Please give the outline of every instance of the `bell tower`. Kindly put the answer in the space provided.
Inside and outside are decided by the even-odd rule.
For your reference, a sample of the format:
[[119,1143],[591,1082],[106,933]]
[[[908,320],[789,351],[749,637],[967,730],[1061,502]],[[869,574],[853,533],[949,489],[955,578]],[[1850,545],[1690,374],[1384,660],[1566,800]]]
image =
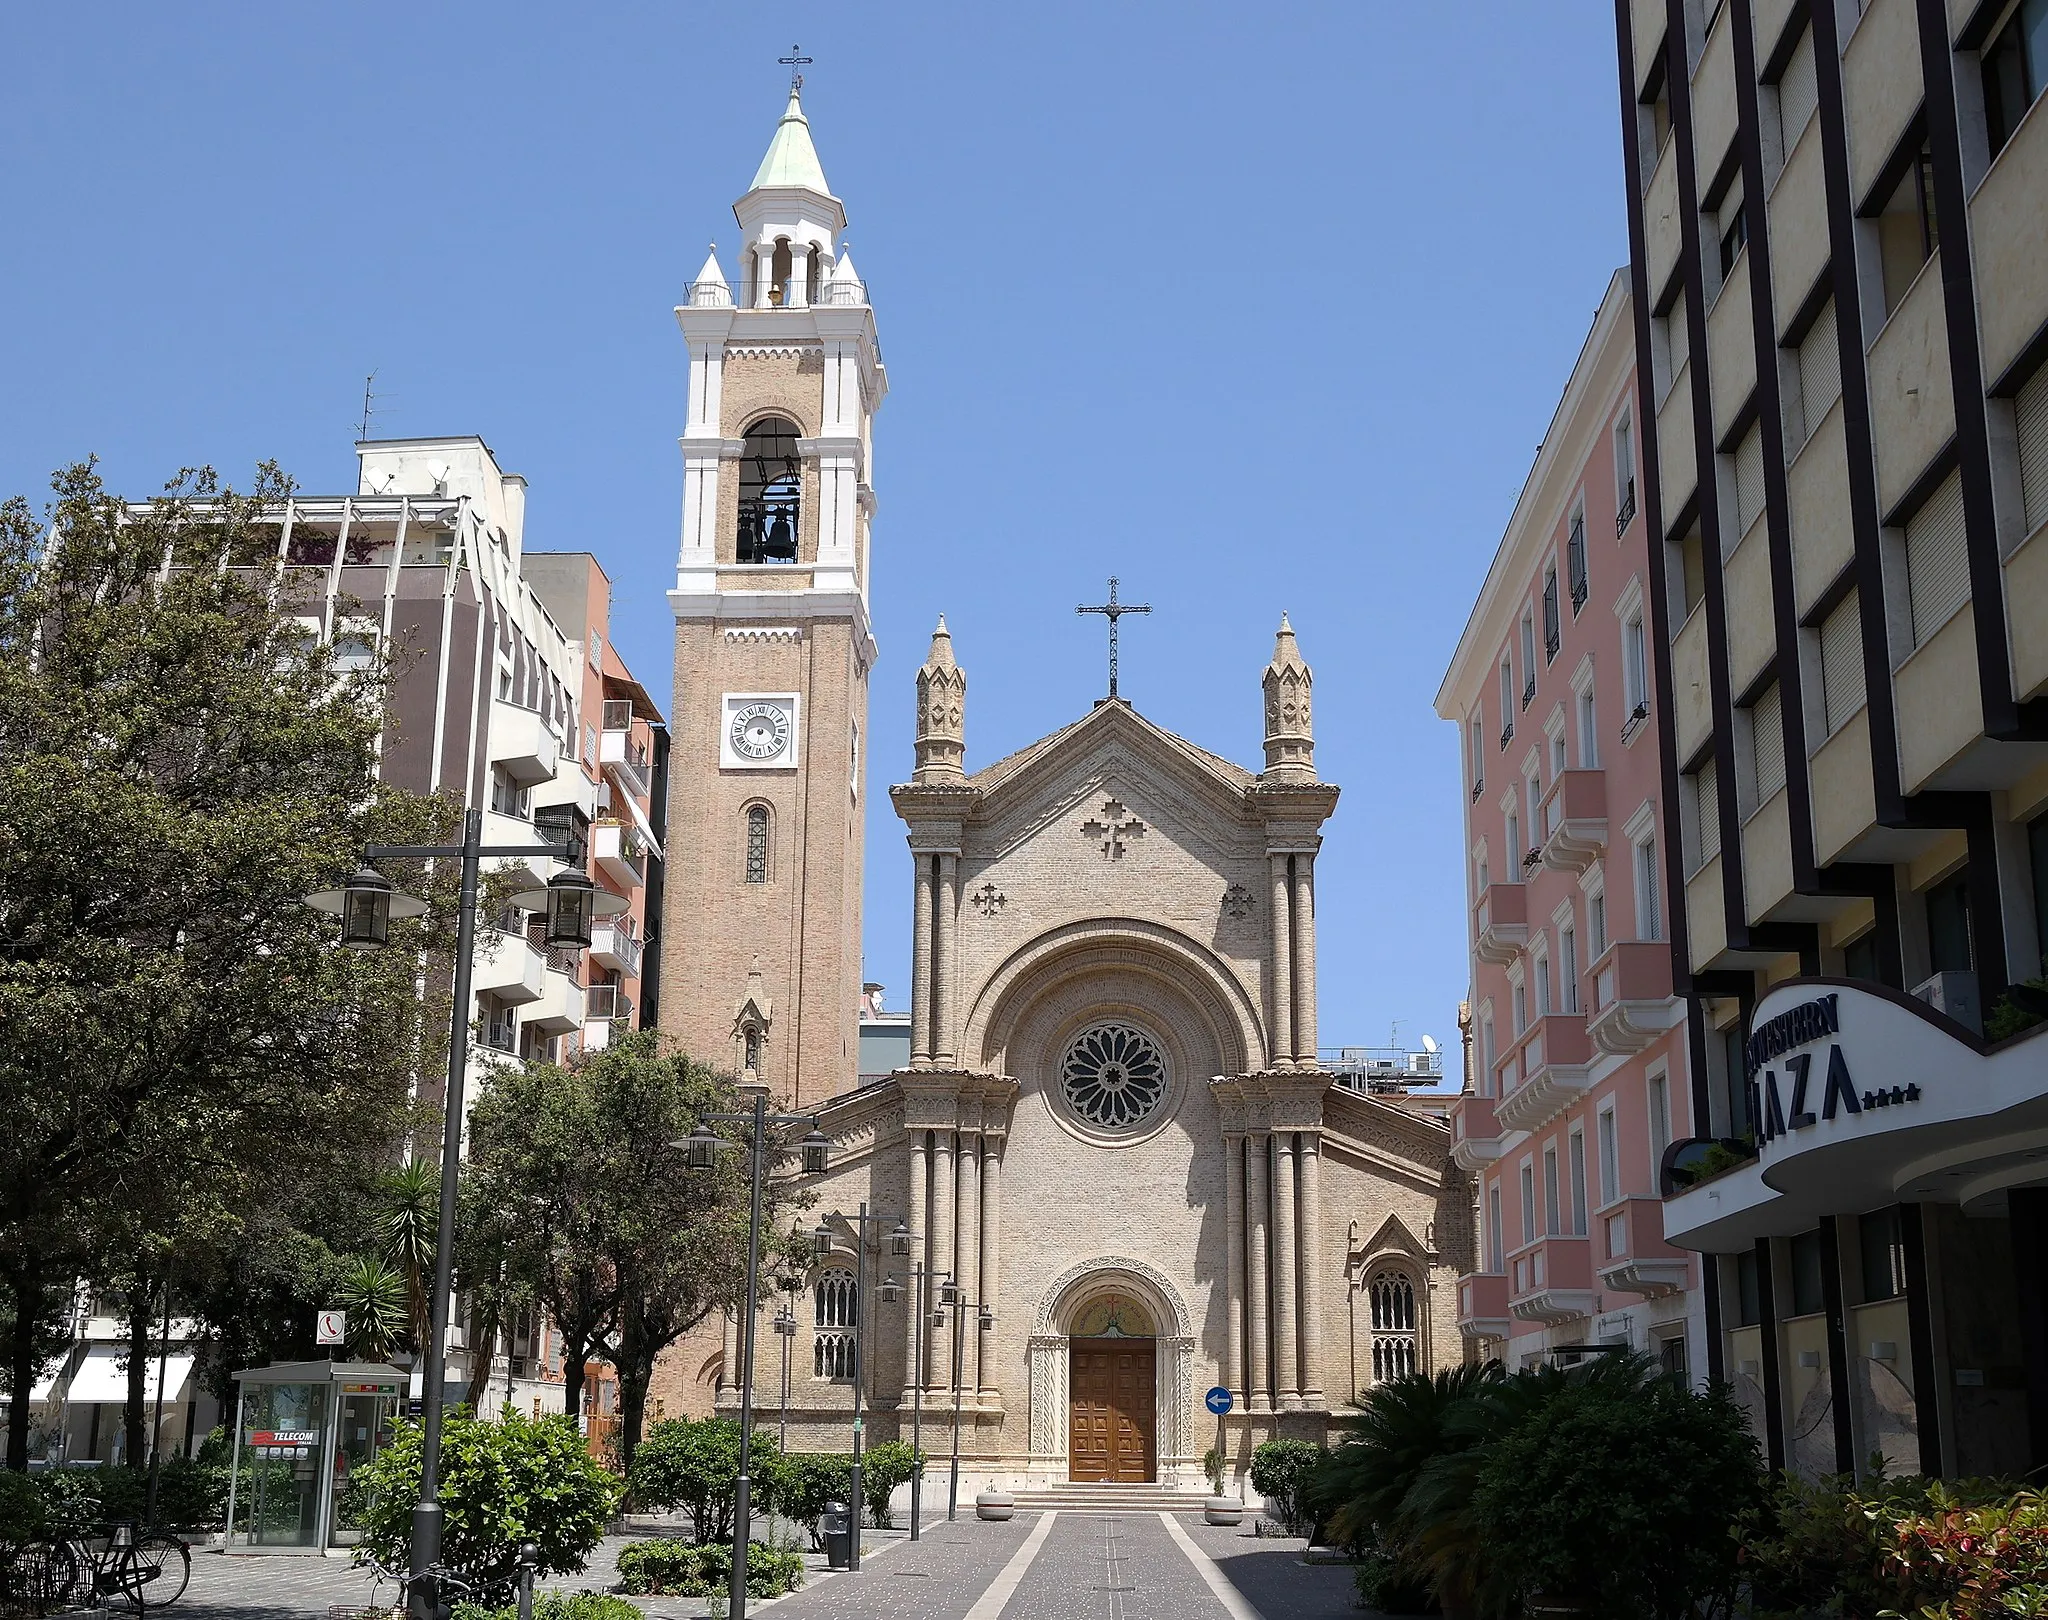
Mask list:
[[736,261],[722,265],[715,246],[675,312],[689,352],[681,530],[675,589],[676,647],[660,1023],[693,1056],[755,1077],[791,1105],[813,1105],[857,1085],[867,693],[876,651],[868,607],[871,425],[888,387],[866,289],[841,241],[847,219],[821,168],[796,81],[751,185],[733,207],[741,233]]

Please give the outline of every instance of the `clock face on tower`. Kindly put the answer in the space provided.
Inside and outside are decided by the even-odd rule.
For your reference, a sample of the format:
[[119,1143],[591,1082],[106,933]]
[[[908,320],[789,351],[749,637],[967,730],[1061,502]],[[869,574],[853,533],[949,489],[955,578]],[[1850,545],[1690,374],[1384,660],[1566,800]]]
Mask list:
[[794,694],[725,694],[721,743],[721,763],[728,768],[787,768],[795,765],[797,699]]

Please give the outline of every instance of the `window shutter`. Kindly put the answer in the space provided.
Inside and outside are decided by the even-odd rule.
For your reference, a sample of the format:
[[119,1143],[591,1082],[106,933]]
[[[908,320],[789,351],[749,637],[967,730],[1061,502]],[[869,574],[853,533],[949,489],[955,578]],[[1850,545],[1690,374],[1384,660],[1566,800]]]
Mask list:
[[1812,33],[1810,28],[1803,32],[1798,44],[1787,61],[1778,81],[1778,100],[1783,152],[1789,157],[1817,106],[1816,66]]
[[1836,309],[1831,298],[1798,347],[1797,356],[1805,435],[1809,438],[1840,393],[1840,363]]
[[1718,816],[1718,776],[1716,762],[1710,758],[1699,770],[1686,779],[1690,785],[1687,807],[1690,825],[1687,829],[1690,845],[1688,868],[1694,872],[1720,853],[1720,832]]
[[1760,807],[1785,786],[1786,775],[1783,742],[1781,688],[1774,683],[1751,708],[1750,716],[1755,795],[1755,806]]
[[1905,526],[1906,558],[1914,646],[1923,645],[1970,596],[1964,514],[1959,473],[1952,473]]
[[1824,720],[1827,734],[1831,736],[1866,699],[1858,599],[1853,590],[1825,619],[1820,630]]
[[1736,531],[1733,540],[1739,540],[1756,520],[1764,505],[1764,475],[1762,435],[1760,425],[1752,425],[1737,446],[1735,454]]
[[2020,390],[2014,401],[2025,529],[2030,534],[2048,519],[2048,365],[2042,366]]

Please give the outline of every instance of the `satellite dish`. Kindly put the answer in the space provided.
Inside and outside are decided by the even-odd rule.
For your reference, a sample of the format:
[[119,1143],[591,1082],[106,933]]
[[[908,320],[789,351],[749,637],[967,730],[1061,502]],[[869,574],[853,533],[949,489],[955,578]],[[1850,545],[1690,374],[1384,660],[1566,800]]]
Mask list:
[[1422,1045],[1425,1052],[1434,1054],[1439,1050],[1437,1042],[1433,1036],[1426,1034],[1422,1038]]

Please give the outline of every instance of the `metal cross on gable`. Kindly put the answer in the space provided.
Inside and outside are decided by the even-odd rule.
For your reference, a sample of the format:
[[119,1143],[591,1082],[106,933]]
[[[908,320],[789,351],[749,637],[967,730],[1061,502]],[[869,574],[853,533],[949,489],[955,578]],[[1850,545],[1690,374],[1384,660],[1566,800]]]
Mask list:
[[1123,614],[1149,614],[1152,610],[1149,604],[1136,605],[1120,603],[1117,596],[1118,577],[1110,576],[1107,604],[1077,606],[1077,614],[1102,614],[1108,619],[1108,670],[1109,676],[1108,695],[1112,700],[1118,697],[1118,621]]
[[814,59],[801,54],[801,47],[793,44],[791,54],[778,59],[778,64],[792,67],[791,92],[799,91],[804,81],[800,70],[802,66],[813,65]]

